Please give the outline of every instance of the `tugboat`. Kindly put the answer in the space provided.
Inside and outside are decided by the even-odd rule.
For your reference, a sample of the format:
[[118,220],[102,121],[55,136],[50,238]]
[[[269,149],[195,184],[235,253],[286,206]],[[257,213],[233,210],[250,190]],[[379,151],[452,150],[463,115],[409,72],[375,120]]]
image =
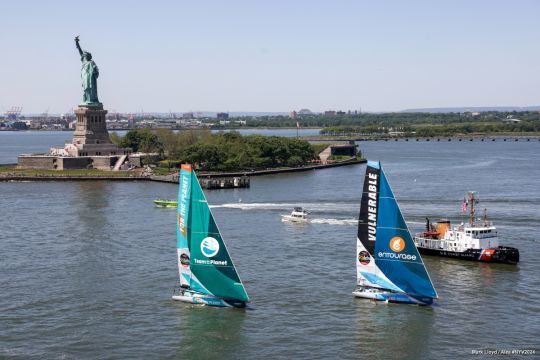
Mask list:
[[519,252],[516,248],[499,245],[498,237],[498,233],[495,226],[487,218],[487,211],[485,208],[483,218],[475,221],[475,205],[479,203],[475,192],[469,191],[462,205],[462,212],[466,213],[467,207],[470,207],[468,224],[461,224],[452,228],[450,221],[445,219],[437,221],[435,225],[431,224],[429,219],[426,217],[426,231],[416,234],[414,238],[415,245],[421,254],[449,257],[466,260],[486,262],[510,264],[514,265],[519,262]]

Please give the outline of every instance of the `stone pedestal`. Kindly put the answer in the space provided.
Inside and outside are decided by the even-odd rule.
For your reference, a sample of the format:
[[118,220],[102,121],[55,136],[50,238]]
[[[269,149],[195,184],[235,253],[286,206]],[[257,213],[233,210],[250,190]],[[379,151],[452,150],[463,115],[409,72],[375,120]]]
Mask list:
[[120,148],[111,142],[106,126],[105,116],[108,110],[104,110],[102,104],[96,104],[94,105],[79,105],[79,107],[75,112],[77,119],[76,127],[72,143],[67,145],[64,149],[71,156],[95,156],[128,155],[133,151],[129,148]]
[[105,116],[108,110],[104,110],[102,105],[97,106],[87,107],[80,106],[75,112],[77,119],[76,127],[73,139],[73,144],[111,144],[108,132],[106,126],[106,121]]
[[58,147],[51,148],[48,154],[23,154],[18,156],[18,166],[22,168],[47,169],[63,170],[64,169],[84,169],[93,168],[107,170],[119,170],[126,160],[131,163],[138,162],[140,167],[140,157],[131,157],[132,148],[121,148],[111,142],[106,126],[105,116],[107,112],[99,102],[95,104],[81,105],[75,112],[77,117],[77,121],[73,139],[71,143],[67,144],[62,148]]

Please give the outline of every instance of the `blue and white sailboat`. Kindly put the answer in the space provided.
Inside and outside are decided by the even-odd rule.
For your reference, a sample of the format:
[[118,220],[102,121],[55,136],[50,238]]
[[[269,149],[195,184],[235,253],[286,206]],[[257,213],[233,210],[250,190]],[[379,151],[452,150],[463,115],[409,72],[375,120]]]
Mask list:
[[360,210],[357,243],[357,287],[352,295],[358,297],[390,302],[427,305],[431,304],[437,295],[420,255],[414,243],[384,172],[379,162],[368,161],[366,171]]

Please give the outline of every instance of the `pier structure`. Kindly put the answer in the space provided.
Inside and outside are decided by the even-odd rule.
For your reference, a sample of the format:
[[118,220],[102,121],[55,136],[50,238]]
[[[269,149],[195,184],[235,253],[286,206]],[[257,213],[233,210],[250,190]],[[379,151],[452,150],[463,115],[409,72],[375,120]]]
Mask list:
[[[198,179],[200,184],[201,188],[206,189],[219,189],[242,188],[250,188],[250,177],[243,175],[241,176],[220,177],[210,176],[202,176]],[[150,179],[154,181],[172,183],[176,184],[179,183],[179,174],[170,174],[172,175],[155,176],[151,176]]]

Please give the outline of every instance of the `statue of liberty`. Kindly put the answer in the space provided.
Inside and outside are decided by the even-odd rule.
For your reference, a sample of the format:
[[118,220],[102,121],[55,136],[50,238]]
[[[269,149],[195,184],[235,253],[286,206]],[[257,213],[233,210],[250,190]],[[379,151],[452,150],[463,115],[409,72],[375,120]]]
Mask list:
[[84,51],[81,48],[79,44],[79,36],[76,36],[75,39],[76,46],[78,50],[81,57],[82,64],[81,73],[83,93],[83,103],[80,105],[101,105],[98,100],[97,87],[97,79],[99,75],[99,70],[97,66],[93,60],[90,52]]

